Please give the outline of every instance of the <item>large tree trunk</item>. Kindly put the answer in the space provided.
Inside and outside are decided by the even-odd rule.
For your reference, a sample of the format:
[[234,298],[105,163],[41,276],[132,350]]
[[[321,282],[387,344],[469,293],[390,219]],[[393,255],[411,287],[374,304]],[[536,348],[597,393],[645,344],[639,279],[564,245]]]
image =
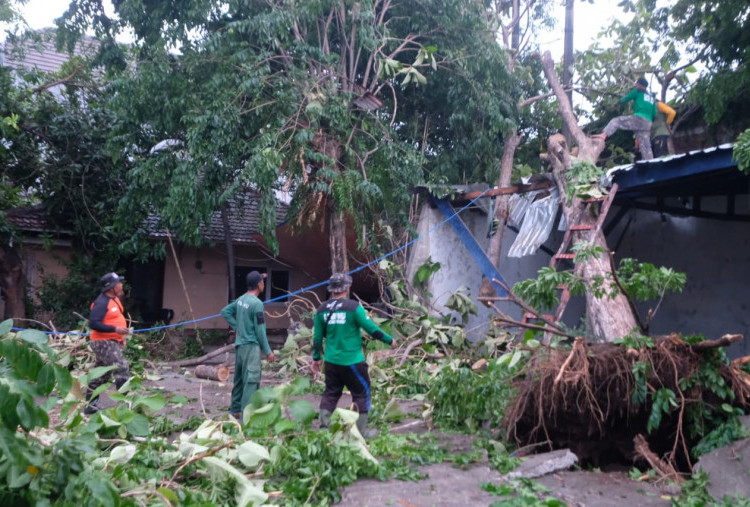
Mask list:
[[[347,246],[346,241],[346,216],[344,210],[337,210],[332,191],[326,202],[326,227],[328,234],[331,273],[349,271]],[[336,169],[342,154],[342,147],[340,142],[321,131],[317,131],[312,142],[315,150],[327,156]]]
[[328,233],[331,273],[343,272],[345,273],[349,271],[348,258],[348,254],[346,242],[346,219],[344,213],[336,211],[333,199],[328,199],[326,206],[326,222]]
[[[639,326],[626,296],[617,290],[614,298],[605,297],[596,298],[592,291],[587,290],[586,295],[587,320],[590,331],[599,338],[609,341],[625,336]],[[568,203],[566,196],[567,181],[565,174],[572,164],[569,147],[562,135],[557,134],[550,137],[547,144],[548,152],[544,157],[552,165],[554,177],[562,198],[563,213],[568,224],[593,225],[596,219],[593,214],[587,212],[588,204],[576,196]],[[550,85],[558,99],[560,112],[579,148],[578,159],[595,163],[604,148],[604,141],[587,137],[578,126],[569,101],[559,81],[549,52],[545,52],[542,58],[543,67]],[[605,252],[598,257],[586,261],[576,268],[582,276],[588,288],[594,280],[602,276],[604,280],[613,280],[612,264],[604,233],[600,230],[594,234],[593,243]],[[575,233],[587,235],[587,231]]]
[[[496,197],[494,216],[498,223],[497,230],[490,240],[489,253],[488,257],[494,266],[498,268],[500,265],[503,236],[507,223],[509,215],[508,206],[510,195],[502,194]],[[504,188],[510,186],[512,174],[514,154],[521,140],[521,135],[515,130],[512,135],[506,138],[503,154],[501,161],[500,175],[498,184],[499,188]],[[490,281],[485,277],[482,281],[479,293],[479,297],[492,297],[496,295],[496,292]]]
[[23,268],[22,261],[16,250],[12,247],[6,246],[0,246],[0,288],[5,299],[5,308],[3,319],[26,319],[24,300],[25,290],[25,278]]

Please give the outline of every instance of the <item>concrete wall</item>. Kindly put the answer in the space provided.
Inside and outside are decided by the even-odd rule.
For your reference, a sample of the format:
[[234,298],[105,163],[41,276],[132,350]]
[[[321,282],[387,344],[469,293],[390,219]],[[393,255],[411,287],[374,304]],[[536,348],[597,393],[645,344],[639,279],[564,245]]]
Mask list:
[[[443,306],[452,293],[461,286],[468,286],[472,299],[478,296],[482,278],[481,271],[450,225],[446,223],[433,230],[436,225],[444,221],[445,217],[436,208],[426,205],[422,208],[417,229],[421,238],[412,245],[406,272],[408,279],[412,280],[417,269],[429,258],[441,264],[441,269],[432,276],[428,283],[428,290],[434,295],[434,308],[436,312],[446,314],[451,312]],[[542,252],[523,258],[508,258],[507,253],[517,234],[509,229],[505,230],[503,242],[503,252],[499,269],[500,273],[511,286],[515,283],[535,276],[540,268],[549,264],[550,256]],[[489,215],[481,208],[471,208],[458,215],[485,251],[488,247]],[[495,310],[478,303],[478,315],[470,317],[467,328],[467,335],[473,342],[479,339],[489,331],[491,316],[496,314]],[[518,319],[522,318],[522,312],[516,304],[500,300],[496,305],[502,311],[513,318]],[[573,307],[571,314],[581,313]]]
[[[649,211],[631,210],[607,237],[609,247],[615,250],[616,260],[629,257],[686,273],[687,283],[683,293],[668,295],[661,304],[651,325],[650,334],[667,334],[675,332],[685,335],[703,334],[709,340],[727,333],[742,333],[748,338],[729,348],[730,356],[737,357],[750,354],[750,288],[750,228],[746,222],[729,222],[700,218],[681,218]],[[449,225],[445,224],[419,239],[411,248],[407,276],[411,280],[416,269],[429,257],[443,266],[430,280],[428,287],[435,298],[435,311],[447,312],[443,305],[452,292],[462,285],[469,286],[472,298],[478,295],[482,275],[475,262]],[[535,255],[522,258],[507,258],[507,252],[517,235],[506,228],[499,271],[510,284],[535,276],[539,268],[549,264],[550,256],[540,250]],[[477,209],[463,212],[460,216],[482,247],[487,248],[488,215]],[[478,304],[479,315],[471,318],[467,328],[472,339],[479,339],[488,329],[494,311]],[[421,212],[418,229],[421,236],[445,219],[437,210],[425,205]],[[584,310],[583,297],[572,298],[563,320],[570,326],[580,325]],[[705,211],[726,211],[726,198],[702,199],[701,206]],[[520,319],[521,311],[513,303],[501,302],[496,305],[513,318]],[[749,196],[737,196],[736,207],[737,214],[748,214],[750,210]],[[554,232],[545,245],[556,252],[562,238],[562,233]],[[651,301],[638,305],[643,317],[657,302]],[[608,216],[614,217],[618,210],[614,205]]]
[[[665,334],[676,332],[686,335],[701,334],[711,340],[727,333],[742,333],[746,339],[730,347],[729,354],[734,357],[750,354],[750,317],[748,310],[750,299],[750,225],[746,222],[731,222],[700,218],[683,218],[646,211],[631,210],[608,237],[609,248],[616,248],[616,258],[630,257],[659,266],[666,266],[685,273],[688,278],[684,293],[667,296],[658,311],[651,327],[652,334]],[[726,198],[702,199],[701,205],[704,210],[722,211],[726,209]],[[750,210],[748,195],[737,196],[736,207],[737,213],[747,215]],[[639,305],[643,316],[655,302]],[[615,208],[610,215],[617,213]]]
[[26,243],[23,248],[24,265],[26,272],[26,277],[31,297],[36,300],[36,293],[40,288],[45,277],[53,276],[61,279],[67,275],[67,269],[62,262],[68,261],[70,257],[70,250],[68,246],[58,247],[53,247],[52,252],[47,251],[40,245],[30,243]]
[[[171,324],[217,315],[228,302],[227,268],[224,245],[211,248],[178,247],[178,258],[187,293],[184,289],[174,258],[170,255],[164,260],[164,273],[162,307],[174,310],[174,315]],[[51,275],[63,278],[68,272],[59,259],[68,259],[70,255],[69,246],[54,247],[54,254],[50,254],[38,245],[30,244],[24,246],[24,259],[30,294],[34,298],[44,277]],[[311,313],[326,295],[324,286],[311,293],[304,293],[294,297],[291,301],[266,304],[268,330],[287,330],[292,320],[301,321],[304,313]],[[236,266],[264,267],[268,270],[289,270],[289,284],[291,293],[319,282],[298,268],[287,266],[271,257],[263,250],[256,247],[236,246],[235,250]],[[222,317],[214,317],[185,327],[207,329],[227,329],[228,325]],[[162,283],[162,280],[153,280],[149,283]],[[196,261],[201,261],[199,270],[196,266]],[[271,295],[268,286],[266,295]]]
[[[187,292],[183,288],[179,273],[174,259],[170,256],[165,260],[163,306],[174,311],[173,323],[198,319],[218,314],[228,302],[226,251],[223,245],[210,248],[183,247],[179,249],[178,258]],[[299,270],[282,264],[257,247],[235,246],[235,262],[237,267],[248,266],[270,270],[290,270],[290,293],[318,282]],[[266,304],[267,318],[267,328],[272,329],[287,329],[290,324],[290,319],[299,320],[303,312],[311,310],[318,300],[310,294],[301,294],[293,299],[291,305],[284,302],[275,302]],[[205,329],[225,329],[229,327],[221,316],[185,326],[189,328],[197,327]],[[324,290],[319,289],[317,298],[324,296]],[[200,269],[196,269],[196,261],[200,261]]]

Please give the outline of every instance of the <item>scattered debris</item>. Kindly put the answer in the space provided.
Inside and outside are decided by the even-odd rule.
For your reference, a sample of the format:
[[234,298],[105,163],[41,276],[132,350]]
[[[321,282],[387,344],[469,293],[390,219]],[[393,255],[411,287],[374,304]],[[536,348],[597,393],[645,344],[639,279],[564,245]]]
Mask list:
[[544,476],[562,470],[566,470],[575,465],[578,461],[577,456],[568,449],[564,449],[531,456],[514,470],[506,475],[507,479],[530,478],[528,479]]

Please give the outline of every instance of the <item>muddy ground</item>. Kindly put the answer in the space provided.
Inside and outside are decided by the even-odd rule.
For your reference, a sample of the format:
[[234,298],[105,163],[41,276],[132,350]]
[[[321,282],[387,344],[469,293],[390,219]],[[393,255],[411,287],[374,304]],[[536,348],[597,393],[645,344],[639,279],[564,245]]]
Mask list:
[[[427,478],[418,482],[394,480],[384,482],[374,479],[362,479],[343,489],[341,506],[384,506],[388,505],[415,506],[474,506],[489,505],[503,498],[491,494],[481,489],[480,485],[487,482],[498,484],[506,480],[500,473],[492,469],[485,456],[483,460],[468,467],[458,468],[449,463],[441,463],[418,468]],[[573,506],[594,506],[601,507],[629,505],[648,506],[670,506],[670,493],[677,496],[680,491],[630,479],[625,471],[601,472],[570,470],[554,473],[534,480],[550,489],[548,494]],[[149,369],[143,383],[147,390],[157,389],[173,395],[184,395],[189,401],[178,408],[171,407],[167,413],[175,422],[183,421],[192,416],[213,418],[227,415],[231,396],[232,380],[222,382],[198,379],[194,375],[193,368],[173,368],[159,362],[154,369]],[[471,452],[472,435],[441,435],[441,445],[455,453]],[[430,431],[422,420],[412,417],[392,426],[390,431],[422,433]],[[417,414],[421,412],[421,404],[404,399],[401,411],[406,414]],[[285,381],[264,372],[263,386],[272,385]],[[99,406],[106,407],[114,404],[105,394]],[[317,407],[320,397],[316,395],[305,395]],[[344,406],[350,400],[346,392],[339,406]],[[233,364],[233,358],[228,358],[228,364]]]

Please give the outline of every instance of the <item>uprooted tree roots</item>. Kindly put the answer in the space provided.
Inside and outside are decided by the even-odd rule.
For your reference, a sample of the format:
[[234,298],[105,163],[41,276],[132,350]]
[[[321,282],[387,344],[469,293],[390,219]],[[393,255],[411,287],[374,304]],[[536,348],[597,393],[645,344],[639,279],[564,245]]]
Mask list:
[[739,363],[727,364],[719,347],[740,339],[742,335],[730,335],[719,340],[690,345],[677,335],[671,335],[651,348],[632,349],[609,343],[587,343],[577,338],[571,350],[543,349],[528,362],[521,380],[516,383],[517,394],[504,415],[504,429],[507,437],[522,447],[570,448],[584,464],[599,466],[618,463],[652,467],[664,476],[690,471],[692,460],[690,449],[707,430],[707,416],[720,411],[723,403],[744,409],[750,404],[750,377],[739,368]]

